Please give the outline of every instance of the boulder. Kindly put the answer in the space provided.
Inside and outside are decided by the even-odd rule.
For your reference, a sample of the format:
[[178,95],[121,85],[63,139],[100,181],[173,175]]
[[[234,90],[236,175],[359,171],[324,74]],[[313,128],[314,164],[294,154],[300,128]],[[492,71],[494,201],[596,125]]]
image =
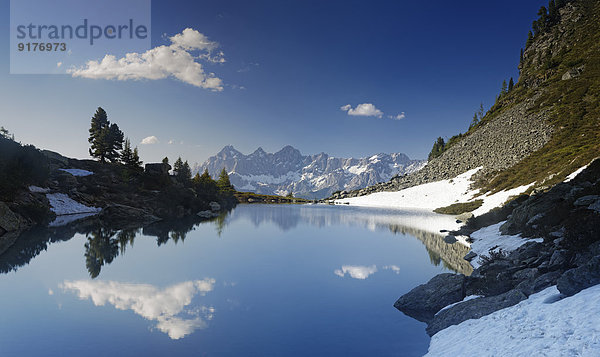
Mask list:
[[0,202],[0,235],[2,235],[6,232],[10,232],[18,230],[25,228],[26,224],[25,220],[19,215],[10,210],[10,209],[4,202]]
[[197,213],[196,215],[202,218],[213,218],[218,216],[219,214],[210,210],[205,210]]
[[579,267],[568,270],[557,280],[557,289],[563,294],[567,296],[571,296],[585,289],[594,285],[600,284],[600,256],[595,256],[584,265]]
[[210,202],[209,204],[211,211],[220,211],[221,209],[221,205],[219,203],[215,202]]
[[534,279],[525,280],[518,284],[515,289],[520,291],[527,296],[529,296],[551,286],[556,285],[557,280],[561,275],[561,271],[553,271],[542,275]]
[[432,320],[436,312],[446,306],[460,301],[465,297],[464,288],[465,276],[448,273],[440,274],[434,277],[428,282],[417,287],[401,297],[395,302],[394,306],[403,313],[422,322],[428,322]]
[[500,295],[489,297],[483,297],[465,301],[443,310],[436,314],[426,328],[427,333],[432,336],[441,330],[453,325],[456,325],[464,321],[471,319],[476,319],[490,314],[501,309],[515,305],[521,301],[527,299],[527,296],[518,290],[511,290]]
[[170,170],[172,169],[171,165],[164,163],[149,163],[145,165],[145,172],[149,174],[160,175],[168,175]]

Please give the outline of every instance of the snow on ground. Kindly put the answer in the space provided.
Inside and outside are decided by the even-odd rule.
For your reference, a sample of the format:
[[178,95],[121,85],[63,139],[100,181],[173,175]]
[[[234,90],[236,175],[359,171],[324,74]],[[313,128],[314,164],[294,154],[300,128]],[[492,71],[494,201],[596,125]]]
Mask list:
[[50,194],[46,194],[51,206],[51,210],[57,215],[65,215],[85,213],[96,213],[102,210],[101,208],[91,207],[87,206],[75,201],[67,196],[69,195],[61,193],[54,193]]
[[500,310],[476,320],[467,320],[458,325],[448,327],[432,337],[427,356],[596,356],[600,356],[600,284],[582,291],[574,296],[562,298],[555,286],[546,289],[511,307]]
[[500,248],[504,252],[508,253],[516,249],[522,245],[530,241],[542,242],[543,238],[529,239],[520,238],[520,235],[501,235],[500,230],[499,232],[500,227],[505,221],[485,227],[472,233],[470,237],[474,240],[471,246],[471,251],[479,255],[470,262],[474,268],[478,268],[480,265],[480,257],[489,255],[490,248],[493,252],[497,252]]
[[588,167],[588,165],[586,165],[578,169],[569,175],[568,175],[564,181],[564,182],[568,182],[572,180],[580,173]]
[[85,170],[79,169],[58,169],[60,170],[69,173],[74,176],[88,176],[93,174],[93,172]]
[[481,198],[484,202],[482,206],[473,212],[474,215],[481,215],[506,202],[509,197],[520,194],[528,189],[532,184],[505,191],[501,191],[494,194],[486,194],[476,197],[479,191],[469,189],[472,183],[471,178],[475,173],[481,169],[481,167],[466,172],[450,180],[443,180],[412,187],[396,192],[380,192],[358,197],[336,200],[336,203],[349,203],[350,205],[374,207],[421,209],[433,210],[440,207],[444,207],[456,203],[462,203]]
[[48,188],[44,188],[32,185],[28,187],[30,192],[35,193],[46,193],[50,191],[50,189]]
[[467,296],[462,300],[451,304],[444,307],[438,311],[435,315],[439,314],[440,312],[456,305],[463,302],[483,297],[483,295],[470,295],[468,296]]

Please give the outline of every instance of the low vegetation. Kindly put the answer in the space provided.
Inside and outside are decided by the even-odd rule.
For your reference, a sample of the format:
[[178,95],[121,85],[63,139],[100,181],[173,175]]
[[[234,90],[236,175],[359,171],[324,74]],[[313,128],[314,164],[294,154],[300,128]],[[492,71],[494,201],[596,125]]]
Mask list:
[[470,202],[460,203],[456,203],[445,207],[441,207],[434,210],[434,212],[442,214],[454,215],[458,215],[462,213],[471,212],[475,210],[483,205],[483,199],[479,199]]

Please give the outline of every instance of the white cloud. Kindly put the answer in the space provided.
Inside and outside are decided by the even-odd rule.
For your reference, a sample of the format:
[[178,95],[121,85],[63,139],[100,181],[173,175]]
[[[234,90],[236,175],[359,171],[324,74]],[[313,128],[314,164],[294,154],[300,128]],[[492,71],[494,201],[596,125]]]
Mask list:
[[58,68],[62,66],[63,63],[61,62],[57,62],[57,66]]
[[140,144],[145,145],[150,145],[159,143],[159,141],[157,137],[155,136],[148,136],[142,140]]
[[341,269],[334,270],[334,274],[339,275],[337,276],[343,277],[347,274],[354,279],[358,279],[363,280],[367,278],[371,275],[378,271],[376,265],[368,266],[361,266],[347,265],[343,265]]
[[399,274],[401,269],[396,265],[389,265],[382,268],[385,270],[392,270],[394,273]]
[[[213,55],[213,51],[218,47],[218,43],[209,41],[207,37],[194,29],[187,28],[180,33],[168,38],[172,43],[168,46],[163,45],[151,49],[143,53],[128,53],[123,57],[118,59],[113,55],[108,54],[100,61],[89,60],[84,67],[72,67],[66,71],[74,77],[97,79],[137,80],[145,79],[152,80],[163,79],[169,77],[174,77],[186,83],[202,88],[218,91],[224,90],[222,80],[213,73],[206,73],[201,63],[195,60],[203,60],[215,63],[225,63],[224,54],[220,51]],[[190,51],[200,51],[199,56],[193,56]]]
[[339,107],[343,111],[347,111],[348,115],[355,116],[372,116],[380,118],[383,116],[383,112],[375,107],[373,104],[369,103],[358,104],[355,109],[349,104]]
[[175,143],[173,139],[170,139],[168,142],[169,145],[171,145]]
[[405,118],[406,116],[404,112],[400,112],[402,113],[395,115],[393,115],[387,116],[391,119],[397,120],[401,120]]
[[[148,320],[157,321],[156,328],[165,333],[172,339],[180,339],[191,333],[198,328],[202,329],[208,326],[206,320],[210,320],[214,314],[214,308],[205,306],[195,309],[185,309],[186,306],[190,305],[194,296],[198,294],[204,295],[214,289],[215,279],[203,279],[205,280],[188,281],[173,285],[161,290],[150,284],[131,284],[112,281],[94,281],[90,280],[66,281],[60,287],[65,291],[72,291],[77,293],[81,300],[91,299],[95,306],[104,306],[107,302],[120,310],[130,310]],[[182,312],[186,315],[195,317],[186,319],[176,316]],[[204,314],[203,319],[198,315]]]

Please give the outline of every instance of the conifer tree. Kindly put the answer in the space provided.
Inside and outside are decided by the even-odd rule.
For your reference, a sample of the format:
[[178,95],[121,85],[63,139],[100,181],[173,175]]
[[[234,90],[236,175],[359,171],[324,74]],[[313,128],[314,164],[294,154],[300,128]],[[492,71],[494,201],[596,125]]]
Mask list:
[[90,156],[98,159],[103,163],[107,161],[118,162],[121,156],[120,154],[123,144],[124,137],[123,133],[115,123],[111,124],[107,118],[107,113],[100,107],[99,107],[91,120],[91,126],[89,130],[90,135],[88,141],[91,145],[89,152]]
[[432,149],[428,157],[428,161],[439,156],[443,153],[445,145],[444,139],[442,137],[438,137],[436,141],[435,141]]
[[514,82],[512,76],[509,81],[508,88],[508,90],[509,92],[513,90],[514,86]]
[[469,129],[473,128],[474,127],[479,123],[479,119],[477,113],[475,113],[472,120],[471,125],[470,123]]
[[167,165],[169,164],[169,160],[168,157],[164,157],[166,158],[163,158],[162,163]]
[[548,10],[548,16],[550,23],[554,23],[557,22],[558,18],[558,15],[555,0],[551,0],[549,1]]
[[133,155],[133,151],[132,151],[130,142],[129,138],[126,138],[124,142],[123,151],[122,149],[121,156],[121,161],[124,165],[128,166],[132,161]]
[[501,95],[503,95],[507,93],[507,84],[506,80],[503,80],[501,90]]
[[480,106],[478,111],[479,121],[483,120],[484,117],[486,113],[485,112],[484,106],[482,102],[481,101]]
[[534,37],[532,32],[531,29],[528,33],[528,38],[526,43],[526,47],[528,47],[533,43]]
[[223,168],[220,173],[219,178],[217,181],[217,187],[220,193],[228,193],[233,192],[233,187],[231,184],[227,171]]
[[178,158],[175,162],[173,167],[173,171],[175,176],[178,176],[178,174],[181,170],[183,166],[183,162],[181,158],[182,157],[178,157]]
[[523,63],[524,59],[524,51],[522,47],[520,50],[520,63]]
[[91,145],[89,152],[90,156],[97,158],[102,162],[106,162],[106,144],[107,128],[109,124],[106,113],[102,107],[98,107],[94,115],[91,120],[91,126],[89,130],[90,137],[89,135],[88,141]]

